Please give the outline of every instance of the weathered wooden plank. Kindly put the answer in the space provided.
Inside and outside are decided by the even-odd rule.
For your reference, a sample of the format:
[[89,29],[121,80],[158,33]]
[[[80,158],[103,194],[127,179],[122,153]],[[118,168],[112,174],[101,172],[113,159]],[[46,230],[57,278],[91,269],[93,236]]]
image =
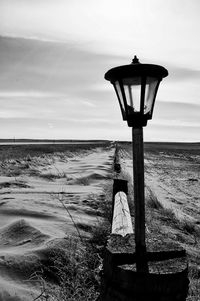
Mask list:
[[118,234],[122,236],[133,233],[133,228],[130,213],[127,199],[127,195],[123,192],[119,191],[121,192],[116,193],[114,201],[113,219],[112,222],[112,234]]

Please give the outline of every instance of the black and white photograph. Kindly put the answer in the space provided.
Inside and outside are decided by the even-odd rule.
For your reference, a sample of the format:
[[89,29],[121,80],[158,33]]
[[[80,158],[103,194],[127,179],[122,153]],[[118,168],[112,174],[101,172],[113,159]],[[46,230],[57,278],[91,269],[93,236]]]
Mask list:
[[200,0],[6,0],[0,0],[0,301],[200,301],[200,37]]

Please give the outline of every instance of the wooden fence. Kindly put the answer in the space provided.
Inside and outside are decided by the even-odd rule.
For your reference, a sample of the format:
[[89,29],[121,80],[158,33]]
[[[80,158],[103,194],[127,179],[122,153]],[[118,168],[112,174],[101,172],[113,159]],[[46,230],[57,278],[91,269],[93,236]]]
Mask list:
[[114,160],[114,166],[115,176],[113,184],[113,210],[111,234],[108,240],[104,258],[100,301],[106,301],[185,301],[188,293],[188,273],[186,253],[185,250],[178,247],[174,250],[167,251],[147,252],[146,259],[150,268],[148,273],[138,273],[136,267],[135,238],[132,224],[132,220],[129,209],[128,198],[128,185],[127,181],[121,178],[121,168],[118,149],[116,148]]

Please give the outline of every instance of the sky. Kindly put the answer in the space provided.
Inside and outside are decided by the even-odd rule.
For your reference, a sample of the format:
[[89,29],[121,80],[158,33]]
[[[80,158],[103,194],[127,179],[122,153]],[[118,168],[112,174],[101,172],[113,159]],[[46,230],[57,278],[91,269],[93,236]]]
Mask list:
[[154,111],[153,118],[144,129],[144,141],[200,141],[200,41],[199,37],[200,27],[200,0],[194,0],[57,0],[0,0],[0,138],[93,139],[131,140],[131,130],[122,119],[117,99],[112,85],[104,79],[104,75],[110,68],[131,63],[132,58],[137,55],[142,63],[150,63],[164,66],[170,74],[161,82],[157,96]]

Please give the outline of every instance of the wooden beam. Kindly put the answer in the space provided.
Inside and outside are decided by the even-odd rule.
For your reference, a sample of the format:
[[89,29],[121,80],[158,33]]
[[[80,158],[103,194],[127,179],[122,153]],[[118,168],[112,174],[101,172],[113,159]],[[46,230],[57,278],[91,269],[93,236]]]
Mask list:
[[132,224],[130,213],[127,199],[127,195],[123,192],[121,191],[117,193],[116,193],[114,201],[113,219],[112,222],[112,234],[118,234],[122,236],[133,233],[133,229]]

